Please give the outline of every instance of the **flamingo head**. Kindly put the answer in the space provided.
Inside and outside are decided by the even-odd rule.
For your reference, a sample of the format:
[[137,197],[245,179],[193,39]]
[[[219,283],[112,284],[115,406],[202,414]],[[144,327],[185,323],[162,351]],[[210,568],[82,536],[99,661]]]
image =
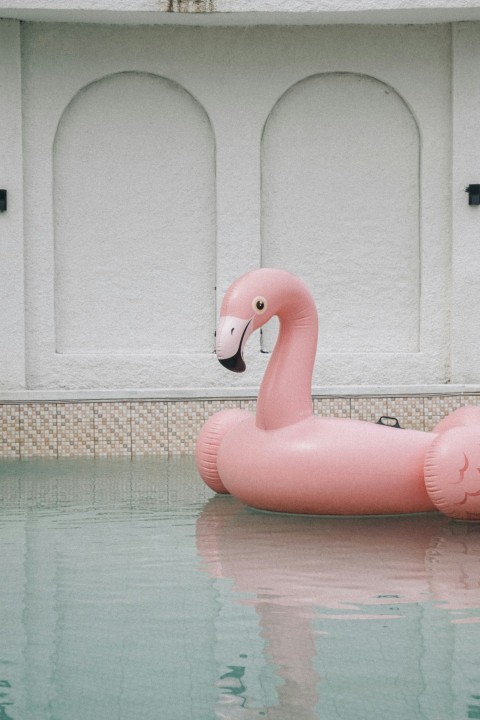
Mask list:
[[288,272],[276,269],[263,268],[249,272],[238,279],[230,286],[223,300],[216,335],[216,352],[219,362],[229,370],[239,373],[244,371],[246,367],[243,356],[243,350],[250,335],[265,324],[274,315],[284,316],[288,308],[296,305],[295,300],[299,290],[302,296],[308,292],[300,280]]

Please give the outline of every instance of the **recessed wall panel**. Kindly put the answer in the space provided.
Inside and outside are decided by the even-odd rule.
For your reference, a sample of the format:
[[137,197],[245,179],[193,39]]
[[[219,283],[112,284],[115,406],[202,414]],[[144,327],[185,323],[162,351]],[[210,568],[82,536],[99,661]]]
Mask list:
[[145,73],[127,72],[108,76],[87,86],[74,97],[60,120],[53,148],[56,352],[64,354],[185,354],[211,351],[215,317],[215,236],[214,141],[209,119],[200,104],[180,86],[161,77]]
[[[262,141],[262,261],[264,266],[282,267],[300,275],[312,290],[319,310],[320,328],[319,350],[327,352],[413,353],[419,350],[420,286],[419,182],[420,164],[419,132],[414,117],[401,97],[389,86],[371,77],[347,73],[328,73],[310,77],[296,84],[280,98],[267,120]],[[265,328],[264,347],[271,350],[275,338],[275,331]]]

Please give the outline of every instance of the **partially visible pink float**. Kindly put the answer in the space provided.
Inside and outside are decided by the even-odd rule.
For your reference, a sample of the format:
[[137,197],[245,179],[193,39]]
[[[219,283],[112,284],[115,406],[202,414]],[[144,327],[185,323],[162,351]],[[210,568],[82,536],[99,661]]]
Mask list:
[[334,515],[398,514],[439,510],[453,518],[480,521],[480,407],[464,407],[448,415],[430,432],[403,430],[364,421],[314,416],[312,410],[311,385],[318,333],[317,313],[311,294],[298,278],[287,272],[275,269],[260,269],[246,274],[231,285],[223,301],[216,337],[217,356],[222,365],[235,372],[244,372],[243,350],[249,336],[276,314],[280,321],[279,335],[260,388],[255,416],[245,410],[225,410],[212,416],[205,424],[197,440],[196,455],[198,470],[206,484],[218,493],[230,493],[244,503],[258,509],[291,513]]

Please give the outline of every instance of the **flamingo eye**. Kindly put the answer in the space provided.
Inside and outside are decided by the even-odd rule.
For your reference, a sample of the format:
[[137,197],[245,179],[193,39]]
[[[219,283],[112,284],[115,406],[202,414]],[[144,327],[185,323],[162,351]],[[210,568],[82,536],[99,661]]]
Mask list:
[[263,297],[257,297],[252,301],[252,306],[256,314],[260,314],[264,313],[267,307],[267,302],[265,298]]

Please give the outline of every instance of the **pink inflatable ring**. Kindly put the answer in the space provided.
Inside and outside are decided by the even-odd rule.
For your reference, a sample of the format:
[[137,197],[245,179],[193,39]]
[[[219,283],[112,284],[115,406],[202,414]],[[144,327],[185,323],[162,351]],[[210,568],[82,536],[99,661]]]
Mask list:
[[298,278],[287,272],[275,269],[261,269],[246,274],[231,285],[223,301],[216,337],[217,356],[222,365],[235,372],[244,372],[243,350],[249,336],[275,315],[280,319],[280,333],[259,390],[256,416],[242,410],[226,410],[211,417],[204,426],[197,440],[196,457],[198,470],[205,482],[216,492],[231,494],[246,504],[259,509],[292,513],[349,515],[411,513],[438,510],[453,518],[480,521],[480,407],[464,407],[445,417],[433,431],[399,430],[388,426],[356,420],[314,416],[312,410],[311,385],[318,333],[317,313],[311,294]]

